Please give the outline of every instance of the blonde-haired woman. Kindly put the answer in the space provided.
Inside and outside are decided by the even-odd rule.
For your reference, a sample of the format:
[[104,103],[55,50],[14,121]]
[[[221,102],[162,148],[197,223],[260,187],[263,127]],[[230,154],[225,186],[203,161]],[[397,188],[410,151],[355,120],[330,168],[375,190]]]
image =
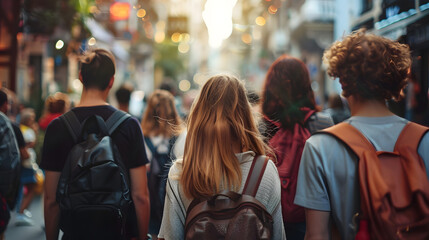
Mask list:
[[[184,226],[187,208],[194,198],[210,197],[224,190],[242,192],[254,155],[264,155],[267,148],[261,139],[252,115],[251,108],[247,99],[243,83],[234,77],[226,75],[218,75],[209,79],[204,85],[193,105],[188,120],[188,130],[183,159],[175,161],[169,172],[163,219],[160,230],[159,238],[168,239],[184,239]],[[280,183],[277,170],[273,162],[269,161],[257,192],[256,197],[267,209],[274,219],[273,235],[272,239],[285,239],[285,235],[281,213],[280,194]]]
[[150,194],[151,208],[149,227],[149,234],[151,234],[153,240],[158,235],[162,218],[162,213],[164,205],[166,180],[172,161],[175,157],[170,154],[177,137],[180,132],[181,120],[179,115],[175,106],[175,100],[173,95],[167,91],[163,90],[155,90],[149,97],[146,109],[141,124],[146,147],[146,152],[151,164],[148,174],[148,186]]

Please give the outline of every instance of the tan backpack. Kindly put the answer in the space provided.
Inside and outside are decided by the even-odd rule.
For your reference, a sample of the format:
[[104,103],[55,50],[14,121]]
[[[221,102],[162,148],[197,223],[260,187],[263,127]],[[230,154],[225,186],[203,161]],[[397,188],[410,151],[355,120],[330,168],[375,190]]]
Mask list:
[[415,240],[424,239],[429,239],[429,183],[424,164],[417,151],[421,139],[429,128],[410,122],[404,128],[398,138],[393,152],[377,151],[361,132],[348,123],[342,123],[322,131],[332,135],[344,142],[359,158],[359,180],[361,200],[360,227],[355,239],[375,239],[379,240],[388,239],[411,239]]

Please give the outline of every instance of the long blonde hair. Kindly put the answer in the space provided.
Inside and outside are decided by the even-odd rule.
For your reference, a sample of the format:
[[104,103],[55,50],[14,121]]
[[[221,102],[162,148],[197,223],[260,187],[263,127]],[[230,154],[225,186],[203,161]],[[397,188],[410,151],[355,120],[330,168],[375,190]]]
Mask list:
[[156,136],[161,135],[169,138],[176,134],[180,132],[181,120],[176,109],[173,95],[167,91],[163,90],[155,90],[150,96],[148,101],[148,105],[145,111],[141,125],[143,133],[147,136]]
[[266,146],[262,140],[253,118],[250,105],[247,99],[245,89],[243,83],[235,77],[226,75],[217,75],[209,79],[204,85],[197,98],[192,106],[188,119],[188,131],[185,146],[183,162],[183,169],[180,180],[185,195],[190,198],[203,197],[207,197],[219,192],[221,187],[232,189],[237,191],[241,184],[242,177],[240,164],[235,155],[234,146],[238,146],[243,151],[251,150],[258,154],[265,154]]

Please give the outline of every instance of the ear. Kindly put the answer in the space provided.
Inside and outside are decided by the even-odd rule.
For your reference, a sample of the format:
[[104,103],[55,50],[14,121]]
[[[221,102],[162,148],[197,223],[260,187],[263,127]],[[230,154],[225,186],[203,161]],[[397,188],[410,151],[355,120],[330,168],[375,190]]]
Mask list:
[[112,76],[110,80],[107,88],[110,89],[112,88],[114,81],[114,76]]

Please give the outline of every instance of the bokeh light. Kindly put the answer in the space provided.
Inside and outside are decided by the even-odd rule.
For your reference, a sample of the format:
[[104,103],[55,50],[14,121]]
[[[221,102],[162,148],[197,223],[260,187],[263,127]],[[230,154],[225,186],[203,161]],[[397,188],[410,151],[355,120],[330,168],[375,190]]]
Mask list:
[[255,23],[260,26],[264,26],[266,23],[266,21],[264,17],[260,16],[255,19]]
[[269,5],[268,12],[271,14],[275,14],[278,10],[278,8],[276,6],[272,5],[270,7]]
[[58,48],[58,50],[63,48],[64,46],[64,42],[62,40],[58,40],[56,43],[56,45],[55,46],[57,50]]
[[214,48],[220,47],[223,41],[231,35],[233,27],[232,20],[232,14],[233,8],[237,2],[237,0],[207,0],[203,14],[202,12],[203,19],[207,27],[209,36],[209,45]]
[[176,43],[180,41],[181,39],[181,34],[177,32],[176,32],[172,34],[171,39],[172,41]]
[[163,32],[157,31],[155,35],[155,41],[158,43],[160,43],[164,41],[165,39],[165,33]]
[[182,34],[181,35],[181,41],[188,42],[190,41],[190,34],[186,33]]
[[181,42],[178,47],[178,51],[182,53],[187,53],[189,51],[190,47],[188,43],[182,42]]
[[252,36],[248,33],[244,33],[241,38],[243,42],[247,44],[251,44],[252,42]]
[[96,43],[96,39],[93,37],[91,37],[88,41],[88,45],[90,46],[94,46]]
[[203,85],[204,83],[207,79],[202,73],[196,73],[193,78],[194,83],[195,83],[199,85]]
[[83,88],[82,82],[78,79],[74,79],[72,83],[72,85],[73,89],[77,92],[80,92]]
[[111,19],[117,21],[121,20],[125,20],[129,18],[130,10],[130,4],[125,2],[114,2],[110,7],[110,15]]
[[189,90],[191,86],[191,85],[190,81],[186,80],[181,80],[179,83],[179,88],[182,92],[186,92],[189,91]]
[[158,21],[156,24],[156,26],[157,30],[164,31],[166,25],[165,21]]
[[139,9],[137,12],[137,17],[142,18],[146,16],[146,10],[144,9]]

